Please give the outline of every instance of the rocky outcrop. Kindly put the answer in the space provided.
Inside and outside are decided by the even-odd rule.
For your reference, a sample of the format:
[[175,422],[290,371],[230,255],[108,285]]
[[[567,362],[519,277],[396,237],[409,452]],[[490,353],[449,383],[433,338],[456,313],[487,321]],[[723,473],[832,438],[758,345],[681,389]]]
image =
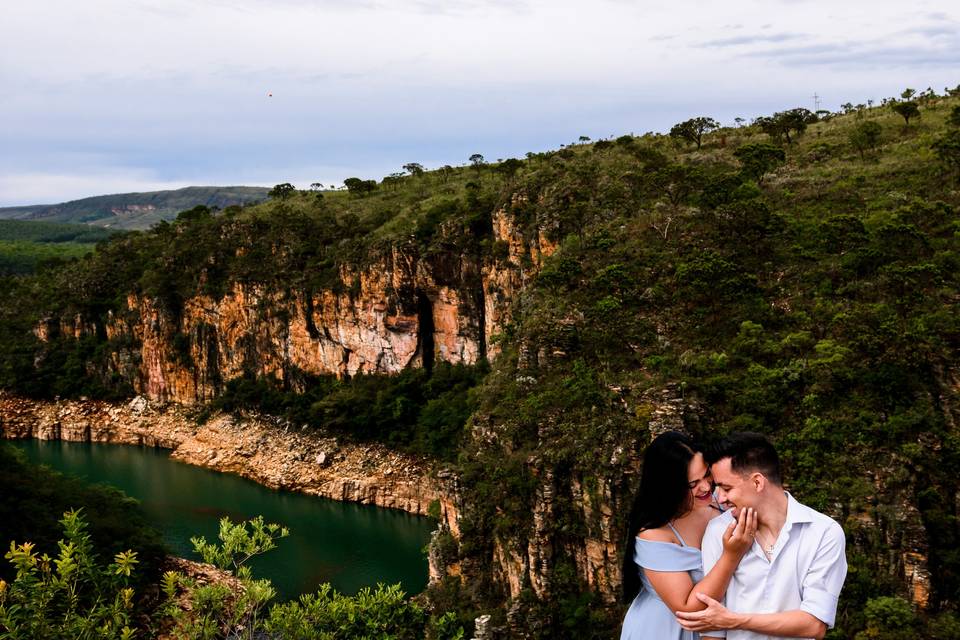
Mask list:
[[273,377],[296,389],[305,374],[348,376],[365,373],[396,373],[410,366],[429,366],[436,361],[471,364],[498,351],[494,337],[503,330],[518,292],[556,247],[541,230],[534,235],[519,226],[514,213],[527,205],[525,197],[516,196],[510,205],[493,214],[493,239],[507,250],[485,260],[447,252],[422,256],[414,246],[395,245],[363,267],[341,266],[338,290],[280,290],[257,283],[233,282],[221,298],[199,294],[175,304],[130,293],[124,309],[96,319],[77,315],[47,318],[38,324],[34,333],[44,342],[59,336],[79,338],[90,334],[108,338],[117,347],[108,364],[111,373],[151,400],[195,405],[217,396],[228,380],[244,375]]
[[126,405],[87,401],[36,402],[0,393],[0,435],[6,439],[27,438],[140,445],[171,449],[173,458],[191,464],[243,476],[275,489],[289,490],[329,498],[397,509],[425,516],[432,510],[453,533],[459,532],[457,512],[453,500],[442,491],[446,483],[425,460],[391,451],[384,446],[341,443],[335,438],[278,425],[262,418],[220,414],[198,426],[180,407],[155,408],[141,396]]

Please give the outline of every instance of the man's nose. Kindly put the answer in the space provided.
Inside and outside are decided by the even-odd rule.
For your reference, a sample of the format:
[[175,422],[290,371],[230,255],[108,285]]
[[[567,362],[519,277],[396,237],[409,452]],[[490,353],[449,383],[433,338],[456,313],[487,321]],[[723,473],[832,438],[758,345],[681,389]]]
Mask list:
[[722,488],[718,488],[717,491],[717,498],[719,502],[723,503],[727,501],[727,497],[726,493]]

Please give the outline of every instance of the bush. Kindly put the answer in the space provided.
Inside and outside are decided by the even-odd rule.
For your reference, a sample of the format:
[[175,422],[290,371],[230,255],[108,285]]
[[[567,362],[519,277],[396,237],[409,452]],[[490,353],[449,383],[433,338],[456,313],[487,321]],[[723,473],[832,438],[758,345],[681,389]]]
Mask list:
[[130,586],[132,573],[138,561],[136,552],[128,550],[116,554],[111,564],[102,567],[97,563],[93,542],[84,519],[78,511],[71,510],[65,513],[60,521],[65,537],[58,542],[59,552],[54,558],[35,552],[33,542],[12,543],[5,557],[16,570],[16,578],[8,584],[0,580],[0,636],[13,640],[70,640],[86,638],[129,640],[134,637],[134,589]]

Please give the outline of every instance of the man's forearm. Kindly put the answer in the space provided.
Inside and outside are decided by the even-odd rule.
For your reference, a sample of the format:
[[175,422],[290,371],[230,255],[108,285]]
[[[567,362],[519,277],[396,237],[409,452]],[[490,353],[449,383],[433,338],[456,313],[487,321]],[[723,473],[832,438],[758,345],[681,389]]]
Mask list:
[[739,622],[735,628],[776,636],[802,638],[823,638],[827,629],[827,625],[809,613],[799,610],[793,610],[784,612],[764,614],[738,614]]

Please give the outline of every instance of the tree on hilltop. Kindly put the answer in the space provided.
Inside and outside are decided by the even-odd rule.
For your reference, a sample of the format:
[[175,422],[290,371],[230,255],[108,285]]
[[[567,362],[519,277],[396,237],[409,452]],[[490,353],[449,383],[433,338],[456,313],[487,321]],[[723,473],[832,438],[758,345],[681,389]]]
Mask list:
[[895,102],[891,104],[891,109],[900,116],[904,118],[906,127],[909,127],[909,122],[911,118],[919,118],[921,115],[917,103],[913,101],[905,101],[901,102]]
[[512,178],[523,165],[523,162],[515,158],[509,158],[499,163],[496,167],[496,171],[508,178]]
[[371,192],[377,188],[377,184],[375,180],[365,180],[355,177],[351,177],[344,180],[344,186],[347,188],[348,192],[354,195],[363,196]]
[[425,170],[423,166],[420,163],[412,162],[403,165],[403,169],[413,176],[420,176],[424,174]]
[[296,188],[290,183],[282,183],[274,186],[268,193],[269,197],[277,199],[285,199],[296,193]]
[[715,120],[708,117],[696,117],[677,124],[672,127],[669,133],[671,137],[684,140],[696,144],[698,151],[701,147],[703,134],[717,129],[721,125]]
[[804,108],[796,108],[785,111],[775,113],[771,116],[763,116],[755,119],[754,123],[760,127],[762,131],[778,141],[784,140],[788,144],[792,144],[791,131],[798,137],[806,131],[808,125],[818,121],[817,115]]

